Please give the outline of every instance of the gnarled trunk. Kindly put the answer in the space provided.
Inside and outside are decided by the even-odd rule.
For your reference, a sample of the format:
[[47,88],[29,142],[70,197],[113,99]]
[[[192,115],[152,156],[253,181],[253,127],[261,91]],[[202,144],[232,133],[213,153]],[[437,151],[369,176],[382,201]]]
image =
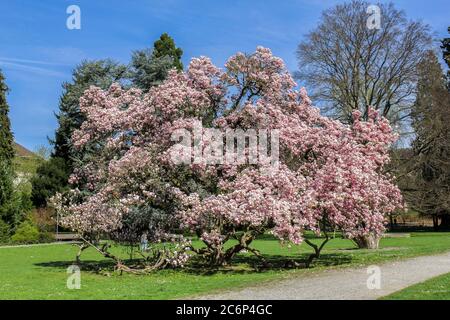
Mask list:
[[369,235],[361,236],[357,237],[352,240],[357,244],[358,248],[363,249],[378,249],[379,246],[379,242],[381,237],[373,234],[367,234]]
[[326,244],[330,239],[330,238],[326,232],[324,232],[325,236],[325,240],[319,245],[317,245],[307,239],[304,239],[305,243],[312,247],[314,249],[314,253],[310,255],[307,261],[306,262],[306,267],[309,268],[314,259],[319,259],[322,250]]
[[263,233],[261,232],[248,231],[243,233],[240,237],[234,235],[233,238],[239,241],[237,244],[227,249],[223,248],[228,238],[220,245],[213,246],[205,241],[206,247],[200,249],[196,249],[191,246],[191,250],[200,255],[212,266],[222,266],[226,265],[239,253],[244,250],[250,252],[259,258],[266,264],[266,261],[259,251],[256,249],[249,247],[252,242],[256,237],[257,235]]

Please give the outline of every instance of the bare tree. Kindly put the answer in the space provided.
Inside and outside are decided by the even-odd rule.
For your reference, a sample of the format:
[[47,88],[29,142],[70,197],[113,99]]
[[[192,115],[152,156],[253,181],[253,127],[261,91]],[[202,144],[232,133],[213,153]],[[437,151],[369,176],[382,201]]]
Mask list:
[[431,50],[422,60],[418,67],[419,76],[417,97],[413,107],[412,122],[416,135],[413,145],[414,155],[414,161],[413,168],[415,172],[414,186],[406,193],[411,199],[410,203],[415,209],[423,214],[432,216],[436,228],[439,219],[441,220],[440,227],[450,229],[450,111],[450,93],[446,86],[446,80],[437,57]]
[[388,117],[392,123],[399,125],[410,116],[410,107],[414,100],[416,76],[416,66],[425,51],[430,48],[431,42],[428,26],[418,21],[408,21],[403,11],[396,10],[392,4],[379,4],[375,9],[379,8],[380,28],[375,25],[368,26],[368,21],[378,11],[370,12],[370,3],[356,0],[351,2],[336,6],[323,12],[320,23],[316,29],[310,32],[298,47],[297,53],[299,69],[295,77],[304,82],[324,112],[348,123],[352,121],[351,112],[357,108],[367,117],[368,106],[373,106],[384,116]]

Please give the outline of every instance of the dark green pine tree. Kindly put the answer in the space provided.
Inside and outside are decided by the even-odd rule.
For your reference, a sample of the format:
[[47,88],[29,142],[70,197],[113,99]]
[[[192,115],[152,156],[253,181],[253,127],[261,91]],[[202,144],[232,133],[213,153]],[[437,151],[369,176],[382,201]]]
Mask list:
[[182,48],[177,48],[173,38],[168,35],[167,33],[163,33],[160,37],[161,38],[154,43],[153,57],[160,58],[166,56],[173,58],[173,66],[179,71],[183,70],[183,65],[181,59],[183,52]]
[[35,207],[46,207],[49,198],[56,194],[58,192],[63,192],[68,184],[69,172],[66,162],[61,158],[53,157],[41,164],[37,169],[35,174],[31,179],[32,189],[31,196],[31,200]]
[[0,161],[5,161],[10,163],[14,157],[13,136],[11,129],[10,121],[8,116],[9,112],[9,107],[7,103],[6,96],[8,89],[5,83],[5,79],[0,69]]
[[5,83],[5,79],[0,69],[0,218],[8,223],[9,221],[11,202],[13,198],[13,178],[12,161],[14,157],[13,136],[11,129],[9,117],[9,107],[7,103],[6,96],[8,89]]
[[166,79],[168,71],[173,68],[175,68],[180,71],[184,68],[181,59],[183,53],[182,49],[176,47],[174,40],[165,32],[154,44],[152,50],[151,48],[135,51],[133,54],[131,62],[131,78],[133,85],[141,89],[146,92],[152,87],[159,84]]

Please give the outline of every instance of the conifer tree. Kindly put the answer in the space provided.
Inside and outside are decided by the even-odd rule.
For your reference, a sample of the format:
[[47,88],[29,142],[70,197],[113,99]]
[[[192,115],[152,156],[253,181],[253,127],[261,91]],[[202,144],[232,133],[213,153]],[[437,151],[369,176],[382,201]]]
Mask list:
[[163,33],[160,37],[161,38],[154,43],[153,57],[160,58],[166,56],[170,56],[173,60],[173,66],[180,71],[183,69],[183,65],[181,59],[183,52],[181,48],[176,47],[175,43],[173,38],[168,35],[167,33]]
[[446,87],[446,83],[441,66],[436,55],[430,51],[422,60],[418,67],[419,75],[416,100],[413,106],[413,125],[416,135],[413,147],[416,156],[415,163],[417,176],[415,183],[415,188],[411,200],[416,210],[426,215],[433,217],[435,227],[450,228],[450,164],[448,160],[450,156],[450,94]]
[[168,71],[173,68],[175,68],[180,71],[183,69],[183,65],[181,61],[181,57],[183,53],[182,49],[176,47],[174,40],[166,33],[163,33],[157,41],[155,41],[152,49],[149,48],[136,51],[133,54],[131,62],[131,78],[134,85],[145,92],[149,91],[151,87],[158,85],[166,79]]
[[5,161],[10,164],[14,156],[13,137],[11,130],[11,126],[8,114],[9,114],[9,107],[7,103],[6,96],[8,89],[5,82],[4,77],[0,69],[0,161]]
[[7,221],[10,214],[10,209],[13,196],[13,178],[12,161],[14,157],[13,138],[9,117],[9,107],[6,99],[6,95],[8,91],[8,87],[6,85],[4,77],[0,69],[0,219]]

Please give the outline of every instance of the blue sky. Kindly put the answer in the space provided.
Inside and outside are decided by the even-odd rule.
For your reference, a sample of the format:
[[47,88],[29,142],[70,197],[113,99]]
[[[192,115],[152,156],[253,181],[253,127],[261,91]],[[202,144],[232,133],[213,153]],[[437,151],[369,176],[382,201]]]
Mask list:
[[[210,56],[215,64],[222,66],[228,57],[238,51],[251,52],[259,45],[270,47],[274,53],[284,59],[289,69],[296,71],[295,49],[302,37],[317,24],[321,11],[343,1],[297,0],[242,0],[238,1],[222,0],[85,0],[0,0],[0,67],[4,73],[11,91],[8,97],[13,130],[17,141],[32,150],[41,145],[48,145],[47,136],[52,137],[57,124],[53,113],[57,111],[62,82],[71,79],[71,71],[82,59],[112,58],[127,64],[132,50],[150,47],[162,32],[168,32],[184,51],[183,61],[186,65],[191,57],[203,55]],[[402,0],[394,2],[397,7],[406,11],[408,17],[422,20],[430,25],[438,38],[444,37],[449,24],[450,0]],[[66,25],[66,8],[73,3],[81,8],[81,30],[67,30]]]

